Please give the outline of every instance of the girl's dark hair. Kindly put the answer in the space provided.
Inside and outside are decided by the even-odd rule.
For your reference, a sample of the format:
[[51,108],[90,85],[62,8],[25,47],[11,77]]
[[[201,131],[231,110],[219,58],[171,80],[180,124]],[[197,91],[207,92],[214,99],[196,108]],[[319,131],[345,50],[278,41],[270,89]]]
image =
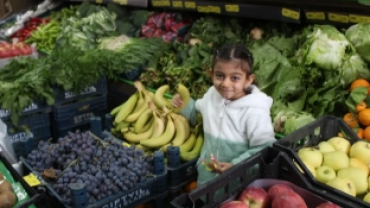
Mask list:
[[[241,61],[240,64],[241,69],[249,76],[249,75],[253,74],[253,67],[254,61],[252,53],[245,47],[243,45],[235,44],[226,44],[221,47],[214,53],[212,65],[212,72],[218,60],[225,61],[230,61],[234,59],[238,59]],[[246,94],[250,94],[252,89],[248,88],[250,89],[245,89]],[[254,80],[252,84],[256,85],[255,81]]]

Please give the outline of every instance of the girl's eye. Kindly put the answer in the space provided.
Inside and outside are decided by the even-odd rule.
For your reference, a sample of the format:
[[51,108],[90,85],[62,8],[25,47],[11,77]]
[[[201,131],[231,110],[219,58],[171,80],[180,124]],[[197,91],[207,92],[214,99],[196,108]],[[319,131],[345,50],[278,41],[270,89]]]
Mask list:
[[220,74],[217,74],[216,77],[220,79],[222,79],[224,76]]
[[233,77],[231,78],[234,82],[235,81],[239,80],[239,77]]

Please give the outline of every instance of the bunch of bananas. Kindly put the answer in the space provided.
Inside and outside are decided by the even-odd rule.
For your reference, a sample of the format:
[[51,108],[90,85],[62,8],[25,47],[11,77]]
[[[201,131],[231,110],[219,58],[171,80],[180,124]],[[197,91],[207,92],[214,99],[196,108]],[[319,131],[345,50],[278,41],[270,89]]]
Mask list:
[[168,85],[161,86],[155,93],[148,91],[140,81],[135,81],[134,85],[137,90],[126,102],[111,111],[111,115],[115,116],[114,123],[114,128],[111,130],[114,135],[119,135],[131,144],[135,144],[136,149],[142,149],[147,152],[155,150],[160,150],[166,152],[168,146],[179,146],[180,152],[180,158],[184,161],[189,161],[199,156],[203,143],[203,135],[199,130],[199,125],[193,128],[190,127],[189,123],[185,117],[178,113],[190,101],[190,94],[187,88],[180,83],[176,89],[184,103],[183,107],[179,108],[173,108],[170,100],[163,96],[169,89]]

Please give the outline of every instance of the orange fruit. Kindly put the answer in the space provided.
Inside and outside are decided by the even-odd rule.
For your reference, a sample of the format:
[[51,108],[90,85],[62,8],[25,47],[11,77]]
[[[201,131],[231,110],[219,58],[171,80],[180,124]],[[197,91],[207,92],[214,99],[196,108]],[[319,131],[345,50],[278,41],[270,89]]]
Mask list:
[[360,128],[354,128],[353,130],[361,140],[362,139],[364,138],[364,129]]
[[369,141],[370,141],[370,126],[369,126],[367,127],[366,127],[363,133],[363,138]]
[[[344,115],[343,119],[346,124],[351,128],[354,128],[357,124],[357,120],[355,116],[355,115],[352,114],[352,113],[348,113]],[[370,123],[370,119],[369,117],[369,121]],[[361,110],[360,114],[362,112]],[[363,110],[364,111],[367,109]]]
[[358,79],[356,80],[351,83],[350,90],[351,91],[356,88],[359,87],[365,87],[369,88],[370,87],[370,83],[367,80],[363,79]]
[[344,136],[340,131],[338,134],[338,137],[340,137],[344,138]]
[[367,107],[365,102],[363,100],[362,102],[356,105],[356,112],[359,112],[365,109],[367,108],[365,107]]
[[189,193],[193,190],[197,188],[197,182],[196,181],[193,181],[189,182],[189,183],[185,185],[185,191]]
[[364,126],[370,126],[370,108],[367,108],[363,110],[358,113],[358,119],[359,123],[363,125]]

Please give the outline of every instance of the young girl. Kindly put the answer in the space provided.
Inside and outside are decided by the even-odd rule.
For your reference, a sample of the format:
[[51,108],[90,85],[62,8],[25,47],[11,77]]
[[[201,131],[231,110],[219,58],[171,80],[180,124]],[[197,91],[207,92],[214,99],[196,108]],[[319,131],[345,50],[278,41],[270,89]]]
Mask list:
[[[198,187],[217,176],[218,172],[223,172],[230,168],[236,164],[258,152],[275,141],[273,128],[270,116],[270,110],[273,100],[257,88],[255,84],[255,76],[253,73],[253,59],[252,55],[245,47],[238,45],[225,45],[215,53],[210,74],[214,85],[207,91],[203,98],[195,101],[191,100],[181,113],[189,120],[193,123],[197,112],[201,113],[203,118],[204,134],[204,142],[200,157],[197,164],[198,174]],[[218,171],[207,171],[205,166],[201,164],[202,159],[209,161],[212,153],[218,161]],[[179,95],[174,95],[172,102],[173,107],[179,107],[184,104]]]

